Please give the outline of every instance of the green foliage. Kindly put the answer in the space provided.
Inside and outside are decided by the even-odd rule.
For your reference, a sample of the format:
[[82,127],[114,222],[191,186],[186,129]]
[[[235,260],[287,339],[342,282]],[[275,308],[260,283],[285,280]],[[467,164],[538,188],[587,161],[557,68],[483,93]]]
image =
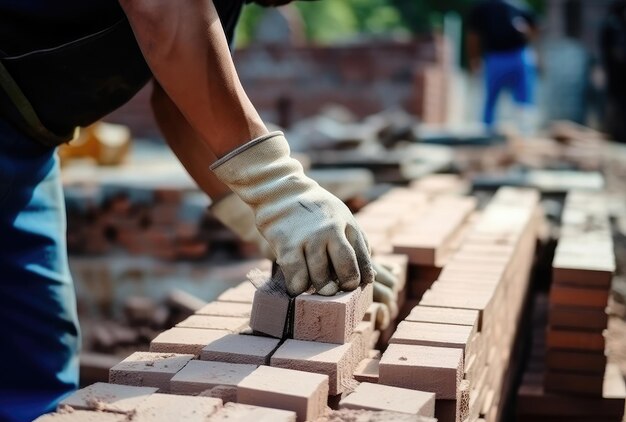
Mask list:
[[[300,11],[306,24],[307,38],[313,42],[326,44],[348,39],[358,34],[376,34],[398,32],[424,33],[440,27],[444,14],[453,11],[464,15],[476,0],[322,0],[313,2],[305,1],[293,3]],[[237,45],[245,45],[253,41],[254,31],[264,9],[254,4],[245,6],[237,32]],[[526,0],[537,12],[544,12],[546,0]]]

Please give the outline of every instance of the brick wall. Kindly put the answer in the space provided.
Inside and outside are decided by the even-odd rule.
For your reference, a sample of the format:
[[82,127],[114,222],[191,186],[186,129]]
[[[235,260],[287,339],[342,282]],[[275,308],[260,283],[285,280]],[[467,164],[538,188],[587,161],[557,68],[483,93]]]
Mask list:
[[[285,124],[315,114],[325,105],[333,103],[345,106],[361,117],[392,107],[402,107],[431,121],[439,121],[445,107],[441,85],[446,83],[445,73],[446,63],[442,40],[420,39],[407,41],[375,41],[365,44],[327,47],[317,46],[295,47],[291,46],[261,45],[239,50],[235,54],[235,60],[239,75],[246,90],[265,120]],[[156,137],[159,133],[149,107],[150,87],[148,86],[127,104],[110,115],[106,120],[129,125],[137,137]],[[438,89],[426,90],[432,83]]]

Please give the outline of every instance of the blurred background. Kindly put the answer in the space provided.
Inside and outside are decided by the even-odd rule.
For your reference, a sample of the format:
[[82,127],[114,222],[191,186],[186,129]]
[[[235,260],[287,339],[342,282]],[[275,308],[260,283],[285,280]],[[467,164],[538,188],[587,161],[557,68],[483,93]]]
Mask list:
[[[541,191],[547,226],[537,252],[533,289],[545,295],[550,282],[550,264],[558,236],[559,219],[566,193],[574,189],[602,191],[606,196],[613,223],[618,267],[612,295],[619,339],[626,334],[623,322],[626,294],[623,270],[626,259],[626,75],[626,7],[621,0],[536,0],[524,2],[535,22],[529,46],[537,76],[532,88],[534,100],[523,116],[509,92],[500,94],[494,126],[483,124],[486,84],[485,65],[475,66],[468,46],[470,13],[477,0],[324,0],[295,2],[278,8],[265,8],[253,3],[246,5],[239,24],[233,54],[243,86],[266,122],[285,131],[295,154],[312,177],[356,211],[389,190],[438,173],[452,173],[484,204],[499,186],[531,186]],[[126,105],[81,134],[80,138],[61,151],[68,216],[68,243],[84,335],[83,384],[105,378],[109,367],[135,350],[145,350],[153,337],[244,280],[248,270],[265,264],[254,245],[244,243],[207,212],[211,200],[201,193],[165,145],[150,110],[150,85]]]

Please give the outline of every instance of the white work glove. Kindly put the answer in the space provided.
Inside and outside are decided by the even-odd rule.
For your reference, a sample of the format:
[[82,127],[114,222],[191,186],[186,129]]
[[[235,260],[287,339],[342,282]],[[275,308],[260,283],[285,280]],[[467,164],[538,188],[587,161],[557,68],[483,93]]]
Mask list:
[[[270,246],[257,229],[254,220],[254,215],[251,208],[236,195],[231,193],[212,205],[210,209],[214,216],[223,224],[239,236],[242,240],[256,244],[263,257],[272,260],[277,259]],[[394,290],[398,279],[384,266],[372,260],[372,266],[376,272],[373,290],[373,300],[385,306],[377,313],[376,329],[383,330],[389,325],[390,319],[396,319],[398,311]]]
[[304,174],[301,164],[290,156],[289,145],[281,132],[274,132],[243,145],[215,162],[211,167],[216,176],[246,203],[252,209],[258,229],[269,244],[285,276],[288,292],[293,296],[308,290],[311,283],[318,293],[332,295],[339,290],[353,290],[361,283],[372,283],[376,274],[371,266],[369,249],[365,237],[351,213],[343,202],[325,190]]

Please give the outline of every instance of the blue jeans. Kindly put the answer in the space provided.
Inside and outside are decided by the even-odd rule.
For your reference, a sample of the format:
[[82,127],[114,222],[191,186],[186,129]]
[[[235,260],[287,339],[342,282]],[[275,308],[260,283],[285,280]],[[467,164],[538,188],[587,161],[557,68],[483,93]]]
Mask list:
[[536,77],[536,68],[534,56],[530,48],[522,48],[524,49],[502,52],[495,52],[487,53],[484,58],[485,66],[485,72],[486,98],[483,116],[483,121],[487,126],[492,127],[495,121],[495,114],[498,98],[502,90],[508,90],[512,93],[514,101],[519,105],[530,105],[534,104],[534,95],[533,91]]
[[59,401],[78,386],[78,354],[80,338],[74,289],[68,265],[65,235],[66,221],[64,200],[61,187],[59,165],[55,150],[41,146],[0,118],[0,421],[30,421],[42,414],[54,410]]

